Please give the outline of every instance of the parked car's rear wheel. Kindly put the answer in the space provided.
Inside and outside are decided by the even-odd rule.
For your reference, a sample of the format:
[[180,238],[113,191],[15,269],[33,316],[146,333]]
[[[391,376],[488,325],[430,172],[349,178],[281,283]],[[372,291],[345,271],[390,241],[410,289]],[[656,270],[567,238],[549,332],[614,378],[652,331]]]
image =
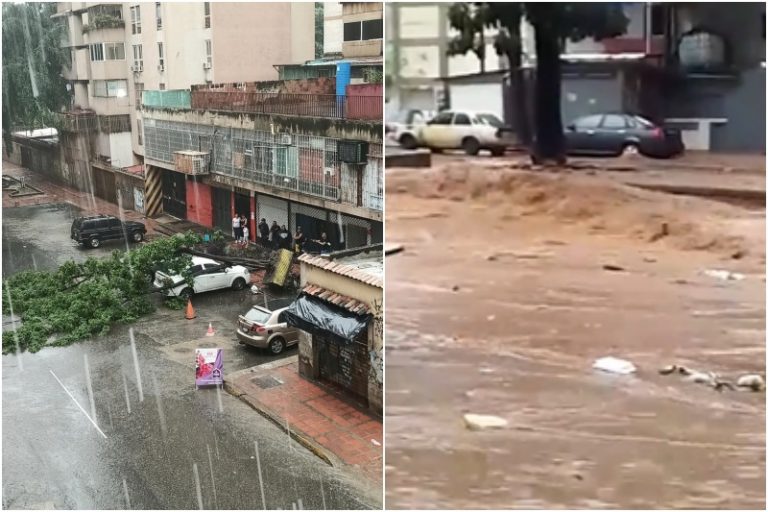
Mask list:
[[99,238],[97,237],[91,237],[88,244],[91,248],[98,248],[101,244],[101,242]]
[[470,137],[466,137],[462,142],[462,148],[467,155],[474,156],[478,154],[480,149],[479,143],[476,138]]
[[403,134],[400,139],[400,143],[403,148],[411,150],[416,148],[418,145],[416,138],[412,135],[408,134]]
[[137,243],[142,241],[144,237],[143,233],[140,231],[136,231],[134,232],[133,232],[131,237],[132,241]]
[[179,294],[179,297],[186,300],[190,299],[193,295],[194,293],[193,289],[189,287],[184,287]]
[[246,284],[245,280],[242,278],[237,278],[232,284],[232,289],[237,291],[241,290],[245,288]]
[[285,348],[285,342],[281,337],[277,337],[269,342],[269,349],[272,354],[277,355],[283,352]]
[[491,150],[491,154],[495,157],[503,156],[505,153],[505,148],[492,148]]
[[621,153],[621,156],[625,157],[638,155],[640,153],[637,145],[633,143],[628,143],[623,146]]

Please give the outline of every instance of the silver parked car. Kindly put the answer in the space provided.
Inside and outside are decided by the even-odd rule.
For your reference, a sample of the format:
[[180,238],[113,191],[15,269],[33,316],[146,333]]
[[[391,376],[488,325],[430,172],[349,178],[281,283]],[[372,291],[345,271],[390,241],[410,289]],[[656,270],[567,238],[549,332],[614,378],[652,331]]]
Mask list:
[[237,336],[240,343],[260,348],[267,348],[272,354],[280,354],[286,347],[298,344],[298,329],[287,325],[284,312],[288,308],[282,308],[274,311],[258,306],[254,306],[247,312],[238,318]]

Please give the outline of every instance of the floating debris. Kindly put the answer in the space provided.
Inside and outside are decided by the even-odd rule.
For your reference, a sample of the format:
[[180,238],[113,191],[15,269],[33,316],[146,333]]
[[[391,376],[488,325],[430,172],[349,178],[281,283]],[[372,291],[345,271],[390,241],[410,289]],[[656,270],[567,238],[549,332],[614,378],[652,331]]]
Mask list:
[[463,418],[466,426],[470,430],[476,431],[490,429],[499,429],[508,427],[508,421],[500,417],[491,415],[469,414],[465,414]]
[[599,370],[611,373],[626,375],[636,372],[637,369],[635,365],[629,361],[609,356],[597,359],[593,365],[593,368]]

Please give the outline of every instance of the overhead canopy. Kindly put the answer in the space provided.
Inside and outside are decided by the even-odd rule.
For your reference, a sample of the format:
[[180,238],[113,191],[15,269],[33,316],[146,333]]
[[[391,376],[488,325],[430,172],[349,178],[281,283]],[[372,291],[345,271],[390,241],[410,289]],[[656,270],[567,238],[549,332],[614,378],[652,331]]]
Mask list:
[[370,314],[361,315],[350,312],[342,308],[330,304],[318,298],[302,293],[285,311],[287,324],[313,334],[325,334],[344,342],[354,341],[367,325],[371,318]]

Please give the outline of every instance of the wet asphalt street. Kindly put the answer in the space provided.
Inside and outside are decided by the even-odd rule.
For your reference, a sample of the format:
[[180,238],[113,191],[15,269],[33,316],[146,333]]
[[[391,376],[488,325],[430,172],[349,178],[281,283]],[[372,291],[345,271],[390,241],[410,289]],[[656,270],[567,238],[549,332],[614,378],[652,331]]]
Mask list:
[[[179,312],[162,309],[133,326],[133,344],[128,326],[116,327],[109,335],[64,348],[48,348],[35,354],[3,355],[3,409],[3,508],[108,509],[210,509],[373,508],[381,506],[381,490],[362,488],[346,474],[329,467],[248,406],[222,390],[195,390],[191,348],[182,345],[200,335],[200,323],[184,323]],[[3,276],[30,268],[50,268],[72,258],[79,260],[123,247],[120,243],[107,244],[94,252],[77,248],[68,238],[71,219],[77,212],[68,206],[49,205],[3,210]],[[223,340],[231,339],[233,321],[254,299],[247,293],[215,292],[199,299],[196,307],[204,322],[212,320]],[[225,361],[225,373],[276,359],[261,352],[233,344]],[[283,358],[296,354],[295,348],[284,353]]]

